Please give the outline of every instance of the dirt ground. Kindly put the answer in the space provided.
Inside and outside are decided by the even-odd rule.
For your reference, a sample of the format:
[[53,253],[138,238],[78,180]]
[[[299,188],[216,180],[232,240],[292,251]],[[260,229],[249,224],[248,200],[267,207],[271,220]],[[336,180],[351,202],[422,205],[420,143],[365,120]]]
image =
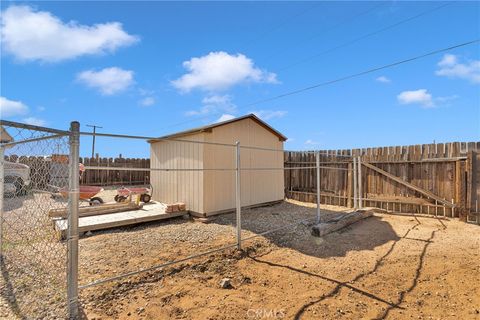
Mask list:
[[[88,319],[370,319],[480,319],[480,227],[458,221],[421,217],[376,214],[374,216],[321,239],[310,236],[310,226],[306,223],[247,241],[243,253],[233,249],[212,254],[190,261],[82,290],[81,295],[83,316]],[[97,233],[80,240],[81,282],[85,283],[176,259],[234,242],[234,215],[223,215],[208,225],[183,219]],[[244,236],[248,236],[315,215],[315,210],[311,205],[294,202],[285,202],[274,206],[244,211]],[[225,277],[231,280],[231,288],[221,288],[220,283]],[[335,214],[335,210],[324,210],[324,216]]]
[[[284,226],[290,227],[245,241],[242,251],[228,249],[187,261],[81,290],[82,316],[87,319],[336,319],[480,319],[480,226],[445,219],[379,214],[322,238],[311,237],[311,224],[305,222],[292,226],[296,222],[315,218],[314,204],[289,201],[272,206],[242,211],[242,237],[245,238]],[[184,218],[95,232],[80,239],[80,281],[81,285],[175,260],[235,243],[235,215],[227,214],[217,217],[212,223],[204,224]],[[57,303],[53,292],[41,289],[39,294],[32,291],[28,296],[43,319],[58,319],[52,310],[66,307],[61,299]],[[5,283],[0,276],[0,319],[22,319],[20,310],[12,310],[16,300],[9,283]],[[341,207],[322,206],[322,219],[327,220],[349,210]],[[227,278],[231,283],[231,288],[222,288],[220,282]],[[48,200],[31,198],[32,207]],[[9,272],[10,280],[19,278],[19,271]],[[36,291],[46,280],[36,277]],[[47,254],[42,261],[58,261]],[[27,286],[16,291],[23,294],[32,286]],[[111,191],[105,191],[104,197],[113,197]],[[37,260],[31,260],[24,272]],[[42,269],[51,270],[51,263]],[[46,302],[38,306],[39,299]],[[54,242],[60,247],[65,243]]]

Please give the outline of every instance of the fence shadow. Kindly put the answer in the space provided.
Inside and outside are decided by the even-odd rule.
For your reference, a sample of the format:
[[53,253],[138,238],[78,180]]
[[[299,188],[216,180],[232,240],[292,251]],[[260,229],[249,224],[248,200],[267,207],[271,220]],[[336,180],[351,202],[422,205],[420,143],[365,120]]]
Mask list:
[[14,289],[14,286],[11,281],[9,273],[5,264],[4,259],[0,257],[0,267],[2,280],[3,284],[0,291],[0,295],[7,303],[11,312],[20,319],[27,319],[26,315],[23,315],[17,301]]
[[10,195],[4,197],[4,203],[3,208],[4,212],[7,212],[15,210],[21,208],[24,204],[25,201],[33,199],[34,197],[32,193],[28,193],[27,195],[18,196]]
[[[437,219],[440,225],[436,230],[432,231],[427,239],[420,239],[409,237],[409,233],[422,224],[417,217],[414,217],[416,221],[404,234],[399,237],[397,236],[386,252],[376,260],[375,265],[369,270],[359,274],[349,281],[341,281],[304,270],[296,268],[286,264],[275,263],[257,256],[249,256],[250,259],[256,263],[266,264],[273,267],[282,268],[312,277],[335,284],[335,287],[324,294],[313,300],[306,303],[297,310],[293,319],[300,320],[308,308],[338,294],[342,288],[349,289],[368,298],[375,300],[387,306],[373,319],[385,319],[393,309],[404,309],[401,305],[404,300],[406,295],[415,289],[421,276],[425,260],[427,250],[433,241],[436,232],[446,229],[446,225],[439,219]],[[417,265],[415,269],[415,273],[410,285],[405,289],[399,292],[397,299],[393,302],[388,301],[377,295],[358,288],[355,283],[371,275],[375,274],[381,266],[385,264],[386,259],[393,253],[400,240],[405,239],[420,241],[422,245],[421,251],[418,257]],[[364,221],[365,224],[372,223],[375,225],[376,217]],[[334,241],[337,239],[329,239]]]

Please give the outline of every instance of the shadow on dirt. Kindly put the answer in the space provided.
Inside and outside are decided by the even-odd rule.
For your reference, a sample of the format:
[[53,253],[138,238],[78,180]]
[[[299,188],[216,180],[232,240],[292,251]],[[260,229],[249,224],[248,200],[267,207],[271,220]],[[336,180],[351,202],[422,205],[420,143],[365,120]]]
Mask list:
[[26,319],[26,316],[22,315],[22,313],[17,302],[15,293],[14,288],[10,279],[9,273],[2,258],[0,258],[0,263],[1,275],[3,279],[4,284],[0,293],[3,299],[7,302],[12,313],[20,319]]
[[34,197],[31,193],[26,195],[17,195],[19,196],[13,195],[4,196],[3,209],[5,213],[19,209],[23,206],[25,201],[34,199]]
[[[242,229],[258,234],[271,230],[279,229],[262,236],[278,246],[292,249],[308,255],[320,258],[335,257],[342,257],[351,251],[371,250],[390,241],[396,241],[400,239],[389,223],[384,221],[380,218],[374,216],[358,222],[343,229],[320,238],[311,235],[311,228],[316,218],[316,209],[286,202],[262,208],[242,210]],[[235,214],[228,214],[216,217],[214,223],[225,225],[232,225],[235,218]],[[322,210],[322,221],[327,221],[346,212]]]
[[[308,308],[338,294],[342,288],[346,288],[356,292],[369,298],[385,304],[386,308],[374,319],[384,319],[389,315],[390,311],[396,308],[403,309],[401,306],[407,294],[411,292],[417,286],[425,260],[426,253],[428,248],[433,241],[436,232],[446,229],[446,227],[441,220],[438,220],[441,226],[432,232],[428,239],[418,239],[409,237],[409,233],[422,224],[415,216],[416,224],[411,227],[400,237],[396,237],[387,252],[378,259],[372,269],[367,272],[359,274],[349,281],[344,282],[292,267],[288,265],[284,264],[275,263],[254,257],[248,257],[255,262],[269,265],[273,267],[283,268],[327,281],[336,284],[333,289],[319,297],[303,305],[295,314],[294,319],[301,319]],[[405,239],[418,241],[422,243],[422,248],[419,256],[415,273],[410,285],[405,289],[399,292],[398,296],[395,302],[390,302],[374,294],[357,288],[354,283],[366,277],[376,273],[379,268],[384,264],[386,259],[393,253],[400,240]],[[375,217],[363,222],[364,225],[371,223],[375,224]],[[334,241],[337,239],[330,239]]]
[[[438,220],[442,226],[431,232],[430,236],[427,240],[415,239],[418,241],[423,241],[424,243],[421,253],[420,253],[416,269],[415,270],[415,275],[410,286],[406,289],[400,292],[398,296],[397,300],[393,306],[391,305],[386,308],[382,313],[374,319],[386,319],[392,309],[401,305],[405,298],[406,294],[410,293],[417,285],[421,274],[424,263],[427,250],[430,244],[432,243],[436,233],[441,230],[445,230],[446,228],[445,224],[439,219]],[[412,239],[405,236],[401,238]],[[413,227],[406,232],[408,233]],[[397,243],[395,241],[394,245]]]

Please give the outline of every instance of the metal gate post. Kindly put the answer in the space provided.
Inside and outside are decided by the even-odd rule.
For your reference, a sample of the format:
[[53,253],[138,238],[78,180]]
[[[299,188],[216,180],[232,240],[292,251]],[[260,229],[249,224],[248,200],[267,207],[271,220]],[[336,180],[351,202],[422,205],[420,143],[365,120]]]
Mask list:
[[320,204],[321,194],[320,190],[321,186],[320,181],[321,183],[320,176],[320,151],[317,151],[316,154],[316,171],[317,179],[316,177],[317,189],[317,207],[316,211],[317,215],[317,224],[321,223],[320,222]]
[[78,289],[78,243],[79,235],[78,231],[79,195],[79,131],[80,123],[75,121],[71,123],[69,141],[70,154],[69,169],[69,185],[68,218],[67,267],[67,289],[68,309],[69,319],[77,319],[79,316]]
[[4,147],[0,145],[0,261],[4,260],[3,259],[3,249],[2,251],[3,245],[3,211],[4,189]]
[[353,180],[354,205],[354,209],[358,209],[358,205],[357,182],[357,164],[356,157],[353,157]]
[[241,173],[240,166],[241,168],[240,161],[240,142],[238,141],[236,142],[235,157],[235,174],[236,172],[235,179],[235,195],[236,217],[236,221],[237,241],[237,247],[240,251],[241,247]]
[[360,157],[359,155],[357,164],[358,168],[358,192],[359,198],[358,196],[359,205],[359,209],[362,209],[363,207],[363,203],[362,184],[362,180],[361,161],[361,155]]

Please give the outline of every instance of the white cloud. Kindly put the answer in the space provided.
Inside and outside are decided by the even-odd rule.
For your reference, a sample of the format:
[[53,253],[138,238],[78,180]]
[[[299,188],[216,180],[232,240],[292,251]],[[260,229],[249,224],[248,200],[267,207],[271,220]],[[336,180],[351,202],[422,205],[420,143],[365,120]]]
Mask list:
[[274,118],[279,118],[285,116],[287,113],[287,111],[277,110],[259,110],[249,112],[254,114],[258,117],[264,120],[268,120]]
[[473,83],[480,83],[480,60],[475,60],[462,63],[458,62],[458,57],[452,54],[445,54],[442,59],[438,64],[439,69],[436,71],[436,75],[441,76],[445,76],[451,78],[456,78],[468,80]]
[[455,94],[456,95],[444,96],[443,96],[435,98],[435,100],[441,103],[446,103],[455,100],[459,98],[459,96]]
[[28,113],[28,108],[25,104],[20,101],[18,101],[10,100],[4,97],[0,96],[0,114],[1,118],[13,116],[22,115]]
[[214,122],[221,122],[230,120],[235,118],[235,116],[230,114],[222,114],[221,117],[220,117]]
[[380,76],[375,79],[375,80],[382,83],[390,83],[391,81],[388,77],[384,76]]
[[126,89],[133,84],[133,71],[126,70],[116,67],[112,67],[110,68],[106,68],[99,71],[91,70],[83,71],[77,75],[77,80],[81,82],[90,87],[97,89],[104,95],[112,95],[122,91]]
[[212,96],[205,97],[202,101],[203,106],[198,110],[191,110],[186,112],[187,117],[188,116],[205,115],[209,114],[222,112],[232,114],[230,113],[235,113],[237,108],[235,104],[231,100],[231,95],[210,95]]
[[28,118],[24,118],[23,121],[24,122],[27,124],[39,126],[45,126],[47,122],[45,120],[33,117],[26,117]]
[[143,106],[149,106],[154,105],[156,101],[154,97],[146,97],[142,99],[141,99],[139,103]]
[[78,57],[84,55],[112,53],[119,47],[130,45],[138,41],[138,38],[127,33],[123,30],[121,23],[115,22],[96,24],[91,26],[81,25],[74,21],[65,23],[49,12],[35,10],[31,7],[22,5],[12,5],[3,11],[1,17],[1,39],[3,50],[22,61],[32,61],[55,62]]
[[218,52],[211,52],[207,55],[200,57],[195,57],[182,63],[184,67],[189,72],[172,82],[172,86],[183,92],[188,92],[196,88],[208,91],[218,91],[225,90],[235,85],[246,82],[256,82],[277,83],[276,74],[264,71],[254,66],[254,62],[243,54],[231,55],[222,51]]
[[455,55],[451,54],[445,54],[442,58],[442,60],[437,64],[442,67],[445,66],[451,66],[457,64],[457,58]]
[[316,145],[320,144],[318,142],[311,139],[307,139],[304,144],[307,145],[314,146],[312,145]]
[[421,89],[417,90],[409,91],[404,91],[397,95],[397,97],[398,101],[402,104],[419,104],[425,107],[434,107],[432,96],[426,89]]

